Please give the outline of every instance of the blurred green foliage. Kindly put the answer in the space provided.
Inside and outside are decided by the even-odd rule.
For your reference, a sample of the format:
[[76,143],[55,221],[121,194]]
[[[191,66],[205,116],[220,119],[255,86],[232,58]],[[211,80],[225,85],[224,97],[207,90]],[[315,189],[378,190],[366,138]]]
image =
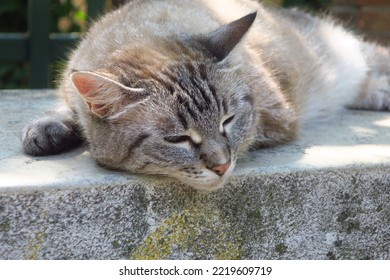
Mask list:
[[70,32],[80,32],[84,23],[86,19],[86,13],[82,9],[81,2],[77,5],[76,1],[68,0],[53,0],[51,6],[51,13],[52,17],[51,26],[51,32],[63,32],[61,33]]
[[[51,12],[52,16],[51,25],[51,32],[57,32],[61,33],[70,32],[79,32],[84,29],[86,16],[84,1],[76,0],[52,0],[51,5]],[[28,28],[27,16],[28,12],[28,0],[1,0],[0,5],[0,32],[9,33],[25,33]],[[4,62],[0,61],[0,88],[5,89],[13,88],[15,89],[28,87],[28,63],[20,63]],[[64,63],[60,61],[57,61],[50,65],[51,73],[51,77],[55,78],[62,67]]]
[[[86,18],[85,5],[85,1],[81,0],[52,0],[51,9],[52,18],[51,25],[51,32],[79,32],[85,30],[85,22]],[[27,32],[27,7],[28,0],[1,0],[0,7],[0,32]],[[0,88],[24,88],[28,87],[28,63],[5,63],[0,61]],[[264,0],[262,1],[273,2],[278,4],[282,3],[285,7],[298,6],[301,8],[313,10],[323,10],[330,4],[330,0]],[[65,62],[59,61],[50,65],[51,73],[51,77],[55,78],[63,66]],[[117,1],[113,0],[114,5],[124,1]]]
[[[2,0],[0,6],[0,32],[25,32],[27,29],[27,0]],[[0,88],[17,88],[24,87],[27,83],[27,71],[25,63],[0,63]]]
[[2,0],[0,6],[0,32],[22,32],[27,30],[27,0]]

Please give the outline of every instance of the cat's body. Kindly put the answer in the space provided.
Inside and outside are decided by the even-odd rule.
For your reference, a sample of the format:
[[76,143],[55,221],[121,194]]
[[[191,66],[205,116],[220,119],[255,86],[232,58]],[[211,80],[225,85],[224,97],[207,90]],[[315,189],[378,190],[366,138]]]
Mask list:
[[23,134],[24,151],[35,156],[60,152],[79,143],[81,138],[89,141],[92,156],[103,166],[138,173],[168,175],[197,188],[210,190],[222,185],[233,169],[238,155],[250,148],[268,147],[294,139],[301,127],[335,113],[344,105],[365,109],[390,110],[390,50],[363,42],[329,20],[316,18],[302,12],[265,8],[254,1],[234,0],[170,0],[160,1],[134,1],[106,16],[96,23],[72,55],[60,86],[60,92],[64,105],[27,127]]

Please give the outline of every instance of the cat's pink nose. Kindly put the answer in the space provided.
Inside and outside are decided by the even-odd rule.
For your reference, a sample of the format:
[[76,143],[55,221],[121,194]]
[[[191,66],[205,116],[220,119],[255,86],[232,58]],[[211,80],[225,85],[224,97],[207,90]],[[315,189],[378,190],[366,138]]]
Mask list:
[[227,162],[227,163],[215,166],[211,168],[214,172],[221,176],[225,174],[225,173],[229,168],[231,164],[231,162]]

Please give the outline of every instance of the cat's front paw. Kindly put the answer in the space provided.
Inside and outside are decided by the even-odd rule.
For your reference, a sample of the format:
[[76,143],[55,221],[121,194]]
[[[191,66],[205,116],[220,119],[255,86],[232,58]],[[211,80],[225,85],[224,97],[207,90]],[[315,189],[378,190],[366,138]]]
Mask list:
[[50,116],[46,116],[32,123],[25,128],[22,133],[22,144],[24,152],[27,154],[35,156],[41,156],[54,154],[58,154],[81,143],[80,137],[76,131],[59,120]]

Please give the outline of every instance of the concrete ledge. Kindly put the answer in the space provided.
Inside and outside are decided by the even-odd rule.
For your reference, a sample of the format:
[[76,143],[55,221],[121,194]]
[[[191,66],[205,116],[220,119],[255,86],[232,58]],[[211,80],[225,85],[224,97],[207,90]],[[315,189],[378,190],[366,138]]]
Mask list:
[[344,111],[333,121],[319,125],[303,133],[301,139],[283,147],[253,152],[239,163],[237,170],[225,188],[210,194],[196,192],[166,179],[139,177],[108,171],[98,167],[90,157],[85,146],[60,156],[34,158],[22,155],[19,134],[24,125],[54,104],[55,96],[53,91],[0,91],[0,259],[236,259],[390,259],[390,114],[364,111]]

